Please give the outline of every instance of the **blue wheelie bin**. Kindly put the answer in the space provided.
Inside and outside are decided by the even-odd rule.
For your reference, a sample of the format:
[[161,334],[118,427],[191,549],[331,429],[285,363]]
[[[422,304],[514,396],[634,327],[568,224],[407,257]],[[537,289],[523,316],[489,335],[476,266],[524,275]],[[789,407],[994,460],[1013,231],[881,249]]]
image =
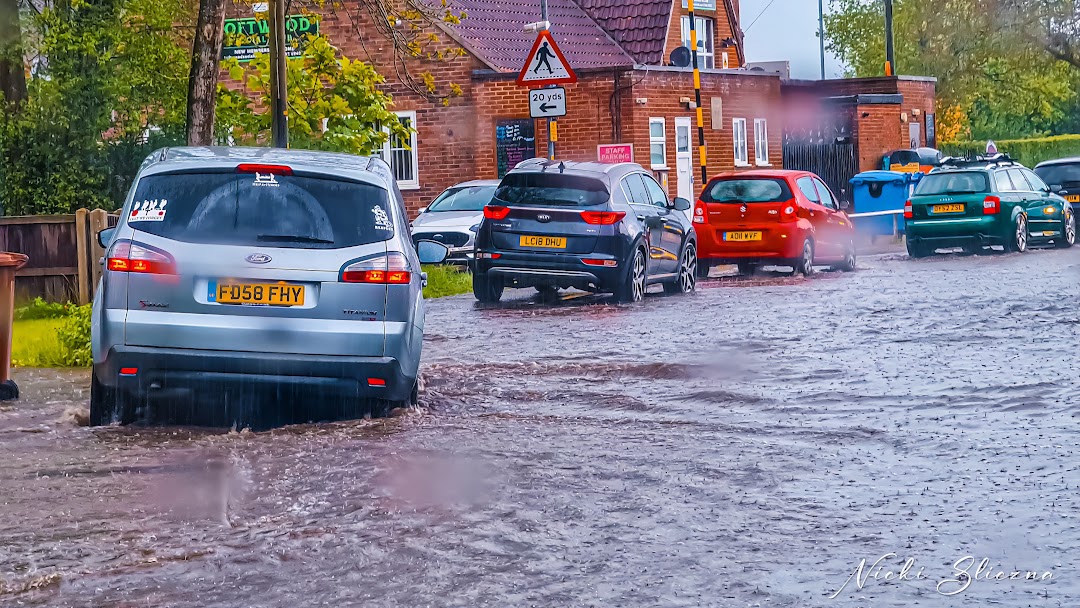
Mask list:
[[[856,175],[851,179],[853,198],[853,221],[858,231],[871,238],[884,235],[903,234],[905,225],[902,211],[916,184],[922,177],[923,173],[906,173],[891,171],[868,171]],[[901,213],[892,214],[883,212],[897,212]]]

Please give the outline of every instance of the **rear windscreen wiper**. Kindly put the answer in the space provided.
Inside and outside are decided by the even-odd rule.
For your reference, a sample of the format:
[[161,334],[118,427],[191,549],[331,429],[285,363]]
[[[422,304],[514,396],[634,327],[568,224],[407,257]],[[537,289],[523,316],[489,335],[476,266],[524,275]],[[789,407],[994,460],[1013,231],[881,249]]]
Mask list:
[[301,243],[324,244],[333,244],[335,241],[311,237],[302,236],[296,235],[258,235],[256,239],[260,242],[290,242]]

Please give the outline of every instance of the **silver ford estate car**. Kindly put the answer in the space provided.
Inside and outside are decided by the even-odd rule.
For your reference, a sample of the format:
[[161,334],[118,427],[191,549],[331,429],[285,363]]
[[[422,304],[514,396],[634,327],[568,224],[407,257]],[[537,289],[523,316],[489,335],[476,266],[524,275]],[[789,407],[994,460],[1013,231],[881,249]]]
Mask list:
[[448,249],[430,240],[413,244],[402,198],[390,168],[380,159],[316,152],[245,148],[176,148],[157,151],[143,163],[116,226],[98,235],[106,251],[102,280],[92,310],[93,369],[90,416],[92,425],[156,420],[164,410],[207,426],[262,427],[284,422],[385,415],[392,407],[415,403],[425,314],[420,263],[441,263]]

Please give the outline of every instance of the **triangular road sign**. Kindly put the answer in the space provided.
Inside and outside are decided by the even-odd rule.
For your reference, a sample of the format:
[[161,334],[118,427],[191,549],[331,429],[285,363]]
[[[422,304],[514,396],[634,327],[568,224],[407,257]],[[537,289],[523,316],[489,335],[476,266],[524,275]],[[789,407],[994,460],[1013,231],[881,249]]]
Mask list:
[[541,30],[528,56],[528,60],[518,76],[517,84],[521,86],[537,86],[577,82],[577,77],[548,30]]

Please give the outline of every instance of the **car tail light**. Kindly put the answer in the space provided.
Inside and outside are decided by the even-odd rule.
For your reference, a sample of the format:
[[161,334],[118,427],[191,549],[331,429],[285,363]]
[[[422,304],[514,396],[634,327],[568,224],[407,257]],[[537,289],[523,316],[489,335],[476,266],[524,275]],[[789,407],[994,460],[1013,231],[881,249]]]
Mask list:
[[388,284],[401,285],[410,283],[412,275],[407,258],[401,253],[393,252],[377,257],[350,263],[341,270],[339,281],[349,283]]
[[693,219],[693,223],[698,224],[702,224],[707,223],[708,218],[705,204],[699,200],[696,203]]
[[109,271],[164,275],[177,275],[174,257],[166,252],[149,246],[125,240],[116,241],[107,259],[106,267]]
[[475,255],[479,259],[497,259],[501,258],[502,254],[498,253],[492,253],[480,252]]
[[371,387],[386,387],[386,380],[381,378],[372,378],[367,378],[368,385]]
[[132,367],[125,367],[119,369],[119,375],[124,376],[136,376],[138,372],[138,368]]
[[236,173],[268,174],[281,175],[293,175],[291,167],[283,165],[244,163],[237,165]]
[[983,203],[983,215],[994,215],[999,213],[1001,200],[998,196],[986,196]]
[[596,211],[584,211],[580,213],[582,218],[586,223],[593,225],[612,225],[618,223],[626,216],[626,212]]
[[780,222],[787,222],[796,221],[798,208],[794,201],[790,201],[783,204],[780,211]]
[[619,263],[615,260],[607,259],[599,259],[583,258],[582,261],[584,264],[592,266],[613,267],[617,267]]
[[905,219],[913,219],[913,207],[912,202],[909,200],[905,202],[904,208],[903,215]]
[[510,212],[510,208],[502,206],[495,206],[489,205],[484,207],[484,216],[488,219],[501,220],[506,218]]

